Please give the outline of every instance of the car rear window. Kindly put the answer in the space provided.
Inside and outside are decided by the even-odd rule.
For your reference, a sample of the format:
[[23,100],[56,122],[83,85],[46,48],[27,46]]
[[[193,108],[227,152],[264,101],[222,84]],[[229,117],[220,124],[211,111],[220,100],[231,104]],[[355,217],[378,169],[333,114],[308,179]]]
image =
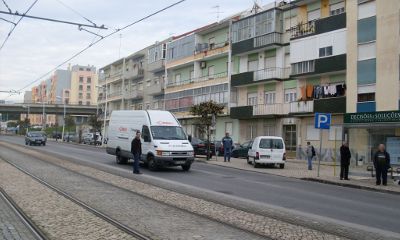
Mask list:
[[280,139],[261,139],[259,144],[259,148],[264,149],[283,149],[283,141]]

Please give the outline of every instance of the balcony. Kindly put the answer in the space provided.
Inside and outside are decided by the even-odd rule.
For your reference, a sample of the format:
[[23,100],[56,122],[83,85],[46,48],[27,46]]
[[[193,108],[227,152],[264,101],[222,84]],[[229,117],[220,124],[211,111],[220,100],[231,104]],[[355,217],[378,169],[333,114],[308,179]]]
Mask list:
[[229,50],[229,42],[223,42],[219,43],[215,43],[211,44],[206,43],[200,44],[197,45],[196,50],[194,56],[194,60],[201,60],[209,58],[215,56],[223,54],[227,54]]
[[341,13],[343,14],[340,14],[316,20],[311,21],[303,24],[301,23],[294,27],[290,29],[291,36],[291,40],[292,40],[313,35],[325,33],[344,28],[346,28],[346,13]]
[[142,99],[143,97],[143,90],[133,90],[129,91],[125,91],[124,94],[124,98],[127,99],[133,99],[131,100]]
[[168,82],[167,87],[172,87],[195,83],[208,81],[211,80],[226,79],[227,77],[227,72],[222,72],[216,74],[210,75],[194,78],[183,80],[182,80],[178,82]]
[[285,115],[289,114],[289,105],[287,104],[262,104],[258,105],[250,106],[245,106],[231,107],[230,112],[230,117],[233,119],[249,119],[253,118],[270,117]]
[[284,80],[289,78],[290,74],[290,68],[266,68],[268,69],[263,69],[252,72],[246,72],[238,74],[232,75],[231,78],[231,86],[234,87],[252,84],[260,82],[275,81],[279,81]]
[[144,77],[144,71],[145,73],[144,69],[140,68],[140,69],[128,71],[125,73],[125,77],[126,79],[135,80],[140,79]]
[[230,117],[233,119],[249,119],[253,117],[253,106],[241,106],[237,107],[231,107],[230,112]]
[[296,63],[293,63],[291,69],[292,69],[290,77],[298,77],[308,75],[320,74],[332,72],[337,72],[346,70],[346,53],[341,55],[337,55],[328,57],[320,58],[313,60]]
[[146,88],[146,94],[151,95],[158,95],[163,94],[164,90],[163,85],[163,83],[158,83],[160,84],[152,84],[151,86],[147,87]]
[[159,61],[153,62],[148,64],[148,71],[151,72],[155,73],[160,72],[164,72],[165,70],[165,60],[163,59],[161,60],[157,60]]
[[289,114],[298,114],[309,113],[313,113],[314,111],[314,101],[300,101],[298,102],[293,102],[289,103]]
[[270,47],[274,45],[281,46],[282,44],[282,33],[274,32],[273,33],[269,33],[264,35],[245,40],[235,43],[232,44],[232,55],[242,54],[243,53],[253,51],[258,49]]
[[333,98],[315,99],[314,102],[314,112],[329,113],[346,113],[346,97],[331,97]]

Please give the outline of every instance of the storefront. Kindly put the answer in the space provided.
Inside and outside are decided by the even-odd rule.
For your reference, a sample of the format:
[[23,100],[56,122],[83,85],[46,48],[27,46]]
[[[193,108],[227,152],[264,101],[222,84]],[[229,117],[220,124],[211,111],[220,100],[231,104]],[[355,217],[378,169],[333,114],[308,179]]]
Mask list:
[[383,112],[357,113],[349,113],[344,115],[344,137],[349,143],[352,154],[353,161],[362,159],[366,163],[372,162],[373,156],[376,151],[379,144],[385,144],[387,150],[391,157],[391,164],[396,165],[400,165],[400,111],[387,111]]

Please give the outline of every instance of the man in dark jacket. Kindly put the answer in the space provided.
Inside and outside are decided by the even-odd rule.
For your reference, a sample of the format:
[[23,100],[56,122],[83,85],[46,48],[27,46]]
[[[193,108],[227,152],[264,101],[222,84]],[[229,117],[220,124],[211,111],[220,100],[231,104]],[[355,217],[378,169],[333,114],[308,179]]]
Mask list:
[[228,159],[228,162],[230,162],[232,147],[233,149],[233,141],[231,137],[230,137],[228,132],[226,132],[225,136],[222,140],[222,142],[224,150],[224,161],[225,163]]
[[137,131],[136,134],[135,138],[132,140],[131,145],[131,152],[133,155],[134,162],[133,163],[133,173],[136,174],[141,174],[140,170],[139,169],[139,163],[142,152],[140,136],[140,131]]
[[341,164],[340,179],[341,180],[346,179],[344,180],[349,180],[348,175],[350,162],[351,156],[350,150],[347,143],[345,142],[344,142],[340,149],[341,162],[339,163]]
[[380,185],[382,180],[383,185],[386,186],[387,184],[387,176],[388,170],[390,167],[390,157],[389,153],[386,152],[384,144],[380,144],[378,148],[378,150],[375,154],[374,159],[374,166],[376,170],[376,185]]

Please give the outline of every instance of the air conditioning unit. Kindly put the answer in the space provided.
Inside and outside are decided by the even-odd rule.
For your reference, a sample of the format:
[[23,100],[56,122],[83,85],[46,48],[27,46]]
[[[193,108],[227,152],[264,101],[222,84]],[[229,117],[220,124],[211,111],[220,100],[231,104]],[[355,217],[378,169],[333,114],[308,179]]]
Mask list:
[[205,61],[201,61],[203,62],[200,62],[200,68],[202,69],[206,68],[207,65]]

